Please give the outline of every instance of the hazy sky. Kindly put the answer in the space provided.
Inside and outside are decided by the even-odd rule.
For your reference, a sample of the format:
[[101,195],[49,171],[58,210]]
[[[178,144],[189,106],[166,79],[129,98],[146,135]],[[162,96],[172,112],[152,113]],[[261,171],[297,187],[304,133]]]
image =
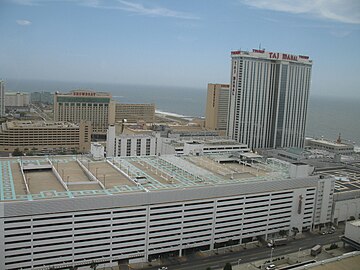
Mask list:
[[62,0],[0,0],[0,78],[100,82],[179,86],[206,88],[207,82],[230,82],[230,51],[236,49],[251,50],[260,46],[266,50],[308,55],[313,59],[312,95],[339,95],[360,98],[360,0],[172,0]]

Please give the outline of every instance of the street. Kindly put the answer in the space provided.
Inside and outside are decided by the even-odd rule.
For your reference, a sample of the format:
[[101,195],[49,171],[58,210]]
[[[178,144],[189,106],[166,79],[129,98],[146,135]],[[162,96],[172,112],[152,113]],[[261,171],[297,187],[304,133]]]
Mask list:
[[[241,259],[241,264],[263,259],[270,259],[271,254],[271,249],[267,247],[259,247],[257,248],[248,249],[237,252],[232,252],[206,257],[200,257],[195,255],[189,256],[187,260],[183,262],[170,263],[169,259],[163,266],[167,266],[169,270],[204,270],[208,267],[215,269],[221,268],[228,262],[233,265],[237,265],[239,259]],[[294,240],[290,240],[287,245],[275,247],[272,254],[273,258],[299,251],[299,247],[302,250],[308,249],[317,244],[323,245],[334,242],[338,242],[342,234],[340,231],[333,234],[321,235],[315,234],[311,234],[311,237]],[[146,268],[150,270],[157,270],[160,266]]]

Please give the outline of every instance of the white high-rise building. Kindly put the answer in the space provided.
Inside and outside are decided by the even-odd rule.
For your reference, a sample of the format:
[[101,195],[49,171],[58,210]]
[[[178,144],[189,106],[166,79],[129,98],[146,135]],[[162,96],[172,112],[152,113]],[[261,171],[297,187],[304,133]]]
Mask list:
[[4,116],[5,114],[5,96],[4,81],[0,80],[0,117]]
[[261,148],[292,147],[303,147],[304,143],[306,117],[312,64],[312,60],[307,56],[268,52],[264,50],[253,50],[252,52],[244,51],[231,51],[232,65],[231,71],[230,98],[228,130],[228,135],[233,139],[246,144],[252,149]]

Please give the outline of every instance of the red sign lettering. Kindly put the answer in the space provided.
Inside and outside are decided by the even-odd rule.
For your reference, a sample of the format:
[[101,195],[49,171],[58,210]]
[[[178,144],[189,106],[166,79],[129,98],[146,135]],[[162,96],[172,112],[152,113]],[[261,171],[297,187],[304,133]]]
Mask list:
[[298,61],[297,56],[292,55],[288,54],[282,54],[282,58],[283,60]]
[[276,53],[270,52],[269,55],[271,59],[279,59],[279,53]]

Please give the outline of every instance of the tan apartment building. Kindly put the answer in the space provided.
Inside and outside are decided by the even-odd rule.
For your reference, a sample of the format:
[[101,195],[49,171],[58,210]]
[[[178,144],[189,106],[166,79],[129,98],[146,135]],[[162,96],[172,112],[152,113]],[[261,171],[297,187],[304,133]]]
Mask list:
[[18,107],[29,106],[30,104],[30,97],[29,93],[11,92],[5,92],[5,107]]
[[215,84],[209,83],[208,86],[206,108],[205,127],[213,130],[220,131],[221,135],[225,135],[227,127],[228,116],[229,96],[229,84]]
[[117,103],[116,106],[115,121],[118,122],[122,122],[124,118],[125,119],[130,123],[135,123],[139,121],[144,121],[148,123],[153,123],[155,120],[155,104],[127,104]]
[[107,129],[110,124],[114,124],[115,120],[115,102],[111,100],[112,96],[108,93],[85,90],[75,90],[68,93],[55,93],[54,98],[54,117],[55,121],[63,121],[75,123],[80,123],[81,120],[90,121],[92,125],[93,135],[98,136],[106,136]]
[[44,150],[49,152],[59,150],[75,150],[81,152],[88,152],[90,149],[92,129],[90,121],[82,121],[78,124],[75,124],[67,122],[28,121],[13,121],[5,122],[0,125],[0,151],[7,152],[12,152],[17,148],[21,151],[40,151]]

